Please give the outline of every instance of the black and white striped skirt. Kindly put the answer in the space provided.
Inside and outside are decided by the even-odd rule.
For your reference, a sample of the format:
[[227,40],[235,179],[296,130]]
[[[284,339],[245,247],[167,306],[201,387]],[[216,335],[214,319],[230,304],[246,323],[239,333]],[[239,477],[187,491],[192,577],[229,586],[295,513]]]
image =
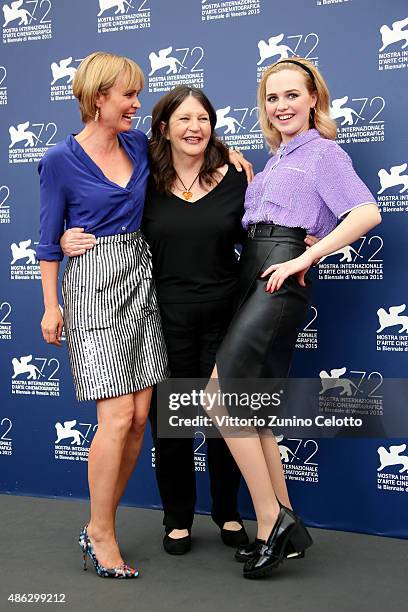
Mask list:
[[97,245],[81,256],[70,258],[65,269],[62,286],[64,305],[64,323],[77,399],[81,401],[116,397],[144,389],[168,377],[167,357],[152,274],[151,254],[141,231],[131,233],[97,238]]

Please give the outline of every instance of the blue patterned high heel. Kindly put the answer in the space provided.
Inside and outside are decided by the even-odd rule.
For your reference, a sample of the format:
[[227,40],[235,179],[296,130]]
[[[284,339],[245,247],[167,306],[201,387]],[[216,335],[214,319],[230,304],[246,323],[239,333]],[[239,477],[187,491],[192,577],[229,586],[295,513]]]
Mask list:
[[79,535],[79,544],[83,553],[83,568],[85,572],[87,569],[87,556],[88,554],[93,563],[96,572],[100,577],[125,579],[130,578],[137,578],[139,574],[139,571],[125,564],[120,567],[106,568],[100,564],[94,552],[92,543],[87,533],[87,525],[85,525]]

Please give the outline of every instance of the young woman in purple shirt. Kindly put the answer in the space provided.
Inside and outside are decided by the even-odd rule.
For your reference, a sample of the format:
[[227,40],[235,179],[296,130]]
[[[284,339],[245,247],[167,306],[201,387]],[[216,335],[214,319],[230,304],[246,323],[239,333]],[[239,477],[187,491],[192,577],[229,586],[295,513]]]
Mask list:
[[[273,154],[262,172],[257,175],[247,189],[243,224],[249,233],[243,248],[237,310],[217,355],[217,367],[220,380],[247,378],[282,378],[287,376],[297,336],[311,302],[311,284],[306,274],[313,262],[351,243],[382,221],[374,197],[354,171],[350,158],[335,142],[336,124],[329,116],[329,92],[321,75],[312,63],[302,58],[291,58],[275,63],[265,71],[258,90],[261,128]],[[247,483],[255,509],[258,525],[257,539],[252,544],[237,550],[236,560],[245,561],[244,577],[257,578],[268,574],[289,556],[301,556],[312,541],[304,525],[291,508],[276,439],[266,430],[255,431],[245,437],[226,435],[226,441]],[[306,250],[304,240],[306,232],[322,239]]]

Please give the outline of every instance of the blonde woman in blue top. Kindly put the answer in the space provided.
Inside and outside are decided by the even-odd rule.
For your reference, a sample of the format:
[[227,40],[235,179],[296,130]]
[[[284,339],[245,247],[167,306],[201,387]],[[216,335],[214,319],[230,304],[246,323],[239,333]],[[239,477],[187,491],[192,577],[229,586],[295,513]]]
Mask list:
[[[50,150],[39,164],[40,182],[40,241],[37,254],[41,268],[45,310],[41,325],[45,342],[60,347],[63,323],[65,328],[76,392],[78,400],[97,400],[98,427],[89,451],[88,470],[91,510],[90,522],[80,533],[80,542],[84,556],[84,570],[88,554],[101,577],[136,578],[139,572],[124,563],[116,540],[115,527],[116,510],[141,449],[153,385],[167,377],[167,358],[151,271],[151,254],[139,228],[141,220],[148,176],[147,139],[143,133],[132,129],[132,117],[140,106],[138,94],[143,85],[143,73],[137,64],[124,57],[98,52],[86,57],[78,68],[73,85],[74,94],[78,98],[84,127],[79,134],[69,136]],[[94,248],[68,262],[63,278],[64,322],[58,304],[57,286],[59,263],[63,257],[59,242],[64,229],[79,225],[96,237]]]

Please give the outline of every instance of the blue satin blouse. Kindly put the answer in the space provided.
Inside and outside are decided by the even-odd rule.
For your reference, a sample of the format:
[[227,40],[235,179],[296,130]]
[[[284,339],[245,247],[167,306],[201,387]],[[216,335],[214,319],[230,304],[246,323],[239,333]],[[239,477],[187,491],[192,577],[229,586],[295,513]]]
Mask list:
[[45,154],[38,167],[40,178],[40,239],[37,249],[37,260],[60,261],[64,258],[59,242],[64,230],[73,227],[83,227],[85,232],[93,234],[97,237],[135,232],[140,227],[149,173],[147,136],[139,130],[118,133],[119,141],[134,165],[132,176],[124,189],[107,178],[72,135],[57,144]]

